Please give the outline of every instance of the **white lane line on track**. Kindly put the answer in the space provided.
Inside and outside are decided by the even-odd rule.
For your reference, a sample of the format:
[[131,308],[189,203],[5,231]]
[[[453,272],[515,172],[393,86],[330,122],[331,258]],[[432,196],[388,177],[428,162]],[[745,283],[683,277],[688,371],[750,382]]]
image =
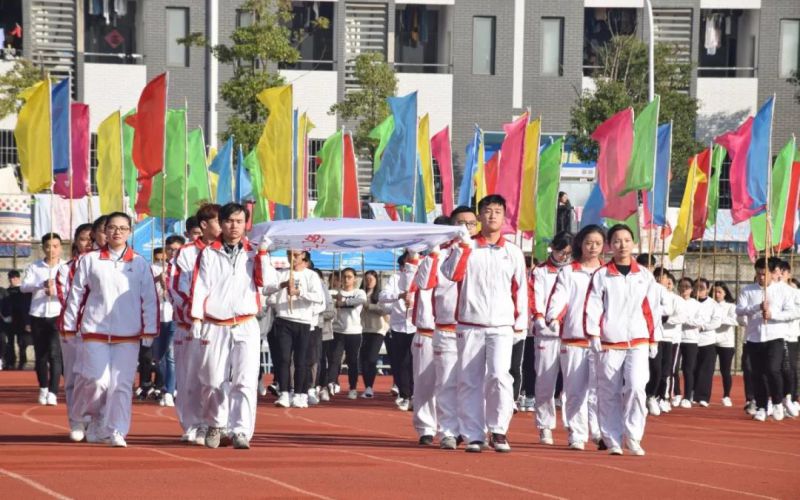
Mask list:
[[666,436],[650,432],[647,437],[682,441],[685,442],[691,442],[700,444],[725,447],[745,450],[752,453],[758,453],[758,452],[778,455],[796,457],[800,458],[800,454],[757,448],[707,441],[681,437]]
[[36,481],[3,468],[0,468],[0,475],[4,475],[10,478],[21,482],[34,489],[51,497],[61,500],[72,500],[72,498],[55,491]]

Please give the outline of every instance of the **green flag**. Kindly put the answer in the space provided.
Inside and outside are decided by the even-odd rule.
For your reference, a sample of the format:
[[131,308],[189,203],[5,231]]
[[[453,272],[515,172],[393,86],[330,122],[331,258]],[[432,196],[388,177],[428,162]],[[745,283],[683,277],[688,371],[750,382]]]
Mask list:
[[131,210],[135,212],[135,205],[137,192],[138,188],[137,183],[138,174],[132,156],[132,149],[135,129],[124,122],[126,118],[137,113],[135,108],[123,115],[122,120],[123,152],[123,170],[125,193],[129,198],[129,205]]
[[376,172],[380,166],[383,152],[391,136],[394,129],[394,119],[393,115],[390,115],[385,119],[376,127],[371,130],[368,137],[380,141],[375,151],[373,161],[373,172]]
[[[781,242],[784,222],[789,201],[789,195],[795,150],[795,141],[793,137],[783,148],[776,158],[772,171],[772,181],[770,201],[770,214],[772,221],[772,245],[777,245]],[[750,222],[752,238],[756,250],[763,251],[766,247],[766,212],[751,218]]]
[[708,188],[708,210],[706,228],[713,228],[715,224],[719,205],[719,187],[722,164],[727,154],[726,150],[721,145],[714,145],[712,156],[712,162],[711,166],[712,170],[710,182]]
[[316,173],[317,203],[314,209],[314,217],[342,217],[343,189],[343,133],[340,129],[326,140],[318,154],[319,166]]
[[658,124],[660,98],[657,94],[654,100],[645,107],[634,121],[634,139],[631,156],[628,166],[624,190],[619,194],[620,196],[633,191],[643,190],[648,191],[652,190],[654,183],[656,148],[656,140]]
[[547,247],[555,235],[555,227],[561,165],[563,139],[558,139],[547,147],[540,155],[536,201],[537,226],[535,234],[535,257],[541,262],[547,258]]
[[269,202],[263,195],[263,183],[262,172],[255,147],[244,159],[244,165],[249,174],[252,187],[253,196],[255,197],[255,203],[253,209],[253,223],[258,223],[270,221]]
[[202,129],[198,128],[188,133],[187,140],[189,174],[187,182],[188,213],[195,213],[203,201],[211,202],[211,198],[209,190],[208,167],[203,133]]
[[[152,190],[149,206],[151,215],[156,216],[163,215],[168,218],[184,219],[186,210],[184,203],[186,192],[187,139],[186,130],[186,109],[171,109],[167,111],[166,126],[166,138],[164,175],[158,174],[153,177]],[[164,208],[162,212],[162,194],[165,201]],[[166,186],[162,185],[166,176]]]
[[622,224],[626,225],[630,229],[633,234],[633,242],[638,243],[640,236],[640,226],[639,222],[638,211],[629,216],[626,220],[619,220],[608,218],[606,218],[605,223],[606,227],[610,228],[618,224]]

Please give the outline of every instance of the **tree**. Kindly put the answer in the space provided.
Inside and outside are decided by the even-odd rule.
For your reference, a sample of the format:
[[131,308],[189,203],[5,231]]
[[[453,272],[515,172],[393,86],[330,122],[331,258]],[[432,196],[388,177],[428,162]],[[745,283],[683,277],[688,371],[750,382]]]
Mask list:
[[363,149],[370,145],[374,145],[374,140],[367,138],[370,131],[384,120],[391,113],[386,98],[396,94],[397,82],[394,69],[384,61],[382,53],[366,53],[358,56],[355,61],[355,77],[359,83],[360,88],[345,94],[344,100],[331,106],[329,114],[338,114],[343,120],[351,120],[359,122],[353,135],[356,149]]
[[[233,77],[220,85],[220,97],[233,112],[226,122],[227,128],[220,136],[224,140],[231,136],[246,149],[252,149],[257,143],[268,113],[256,97],[262,90],[285,84],[285,80],[278,72],[279,65],[295,63],[299,58],[298,46],[308,36],[308,32],[291,30],[289,26],[293,17],[291,0],[246,0],[239,9],[252,13],[252,24],[235,29],[231,36],[232,45],[221,44],[211,47],[201,33],[194,33],[178,42],[185,44],[208,47],[219,62],[233,66]],[[312,23],[310,30],[329,29],[330,20],[319,16]]]
[[0,76],[0,119],[18,112],[22,103],[19,97],[21,92],[43,79],[42,71],[34,65],[31,61],[24,59],[17,59],[11,69]]
[[[582,160],[591,161],[597,159],[597,143],[588,137],[598,125],[620,110],[632,106],[637,114],[648,102],[648,47],[644,42],[632,36],[615,36],[599,51],[600,71],[594,76],[595,92],[584,91],[577,99],[571,111],[571,138],[575,143],[574,149]],[[672,186],[676,189],[682,189],[687,173],[687,159],[705,147],[695,139],[695,133],[698,105],[697,99],[689,95],[692,64],[679,62],[677,58],[677,47],[658,43],[655,48],[655,93],[661,96],[659,123],[673,121],[672,166]]]

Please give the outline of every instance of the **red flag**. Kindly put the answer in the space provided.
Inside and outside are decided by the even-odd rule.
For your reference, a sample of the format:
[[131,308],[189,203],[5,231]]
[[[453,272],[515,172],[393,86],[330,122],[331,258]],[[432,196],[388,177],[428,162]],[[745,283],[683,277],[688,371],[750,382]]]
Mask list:
[[148,83],[142,92],[137,105],[135,119],[129,118],[125,121],[135,129],[132,151],[133,160],[139,173],[139,179],[149,178],[163,171],[165,139],[165,124],[167,104],[167,73],[163,73]]
[[793,162],[792,171],[788,195],[788,199],[783,228],[779,242],[776,247],[776,251],[780,252],[792,247],[794,243],[794,230],[798,209],[800,209],[800,161]]
[[399,221],[400,219],[395,205],[387,203],[384,207],[388,216],[389,216],[391,220],[395,221]]
[[89,121],[89,106],[83,103],[71,103],[71,152],[72,188],[70,193],[69,178],[69,172],[60,173],[55,175],[54,188],[54,193],[66,198],[80,199],[90,194],[89,161],[90,136]]
[[[697,166],[702,174],[701,180],[697,183],[694,193],[694,199],[692,207],[692,219],[693,227],[691,240],[697,240],[702,239],[705,231],[708,212],[708,191],[710,175],[710,162],[712,151],[710,147],[696,155]],[[692,164],[692,158],[689,161],[690,169]]]
[[599,185],[605,199],[605,205],[601,212],[601,216],[623,221],[636,212],[638,208],[638,197],[636,192],[631,192],[623,196],[618,195],[625,188],[627,169],[632,152],[633,136],[633,108],[627,108],[613,116],[598,126],[590,137],[599,143],[599,151],[597,163],[597,176]]
[[716,143],[724,147],[731,158],[730,176],[731,192],[731,214],[734,225],[749,219],[755,213],[752,209],[753,201],[749,194],[747,186],[747,159],[751,138],[751,133],[753,118],[749,117],[736,131],[726,133],[715,139]]
[[344,162],[342,204],[342,217],[349,218],[361,218],[361,207],[358,184],[357,173],[357,166],[351,133],[344,134]]
[[452,153],[449,132],[449,126],[447,126],[430,139],[432,155],[437,162],[442,186],[442,210],[443,214],[448,215],[453,211],[454,207],[453,177],[452,158]]
[[517,229],[519,219],[520,199],[520,192],[522,181],[525,131],[528,123],[528,113],[526,112],[514,122],[502,125],[506,135],[501,146],[498,170],[503,174],[497,176],[496,193],[504,197],[506,201],[506,212],[503,232],[514,233]]
[[136,197],[135,207],[134,207],[137,214],[150,214],[149,202],[152,192],[152,178],[147,178],[145,179],[139,178],[138,183],[138,191]]
[[497,194],[497,186],[499,166],[499,158],[501,154],[500,152],[496,152],[489,160],[487,160],[484,167],[485,172],[486,194]]

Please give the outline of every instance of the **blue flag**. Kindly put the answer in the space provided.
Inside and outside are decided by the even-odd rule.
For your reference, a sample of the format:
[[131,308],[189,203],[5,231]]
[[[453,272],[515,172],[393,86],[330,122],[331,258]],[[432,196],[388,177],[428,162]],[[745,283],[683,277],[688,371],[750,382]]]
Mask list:
[[768,99],[759,110],[754,119],[752,125],[751,140],[747,156],[747,189],[753,201],[752,209],[757,210],[756,215],[765,211],[767,202],[767,189],[768,169],[771,168],[770,146],[773,110],[774,106],[774,96]]
[[53,173],[63,173],[69,171],[70,159],[70,97],[69,78],[66,78],[53,87],[51,93],[51,121]]
[[222,205],[233,201],[233,178],[232,167],[233,137],[229,137],[217,154],[209,167],[209,171],[218,174],[216,203]]
[[458,202],[458,206],[470,206],[474,193],[474,186],[473,179],[477,166],[478,154],[481,138],[480,131],[476,126],[473,139],[466,147],[466,159],[463,174],[459,191]]
[[419,155],[417,155],[417,168],[416,191],[417,189],[414,208],[414,222],[423,223],[427,223],[427,217],[425,203],[425,191],[421,169],[421,161]]
[[588,199],[584,205],[580,223],[580,227],[581,229],[586,226],[592,224],[603,226],[606,220],[600,215],[605,204],[605,200],[601,189],[598,182],[593,188]]
[[391,97],[387,99],[394,117],[394,129],[384,151],[380,168],[375,172],[371,187],[373,195],[377,201],[409,206],[413,205],[414,191],[414,177],[417,171],[416,167],[417,145],[417,91],[402,97]]
[[653,190],[648,193],[648,208],[653,219],[653,223],[658,226],[667,226],[667,215],[666,211],[667,207],[669,184],[669,175],[671,159],[672,127],[671,123],[659,125],[657,133],[657,146],[654,182]]
[[252,186],[247,168],[244,164],[244,157],[242,147],[240,144],[238,151],[237,158],[237,171],[236,194],[236,202],[241,203],[252,196]]

